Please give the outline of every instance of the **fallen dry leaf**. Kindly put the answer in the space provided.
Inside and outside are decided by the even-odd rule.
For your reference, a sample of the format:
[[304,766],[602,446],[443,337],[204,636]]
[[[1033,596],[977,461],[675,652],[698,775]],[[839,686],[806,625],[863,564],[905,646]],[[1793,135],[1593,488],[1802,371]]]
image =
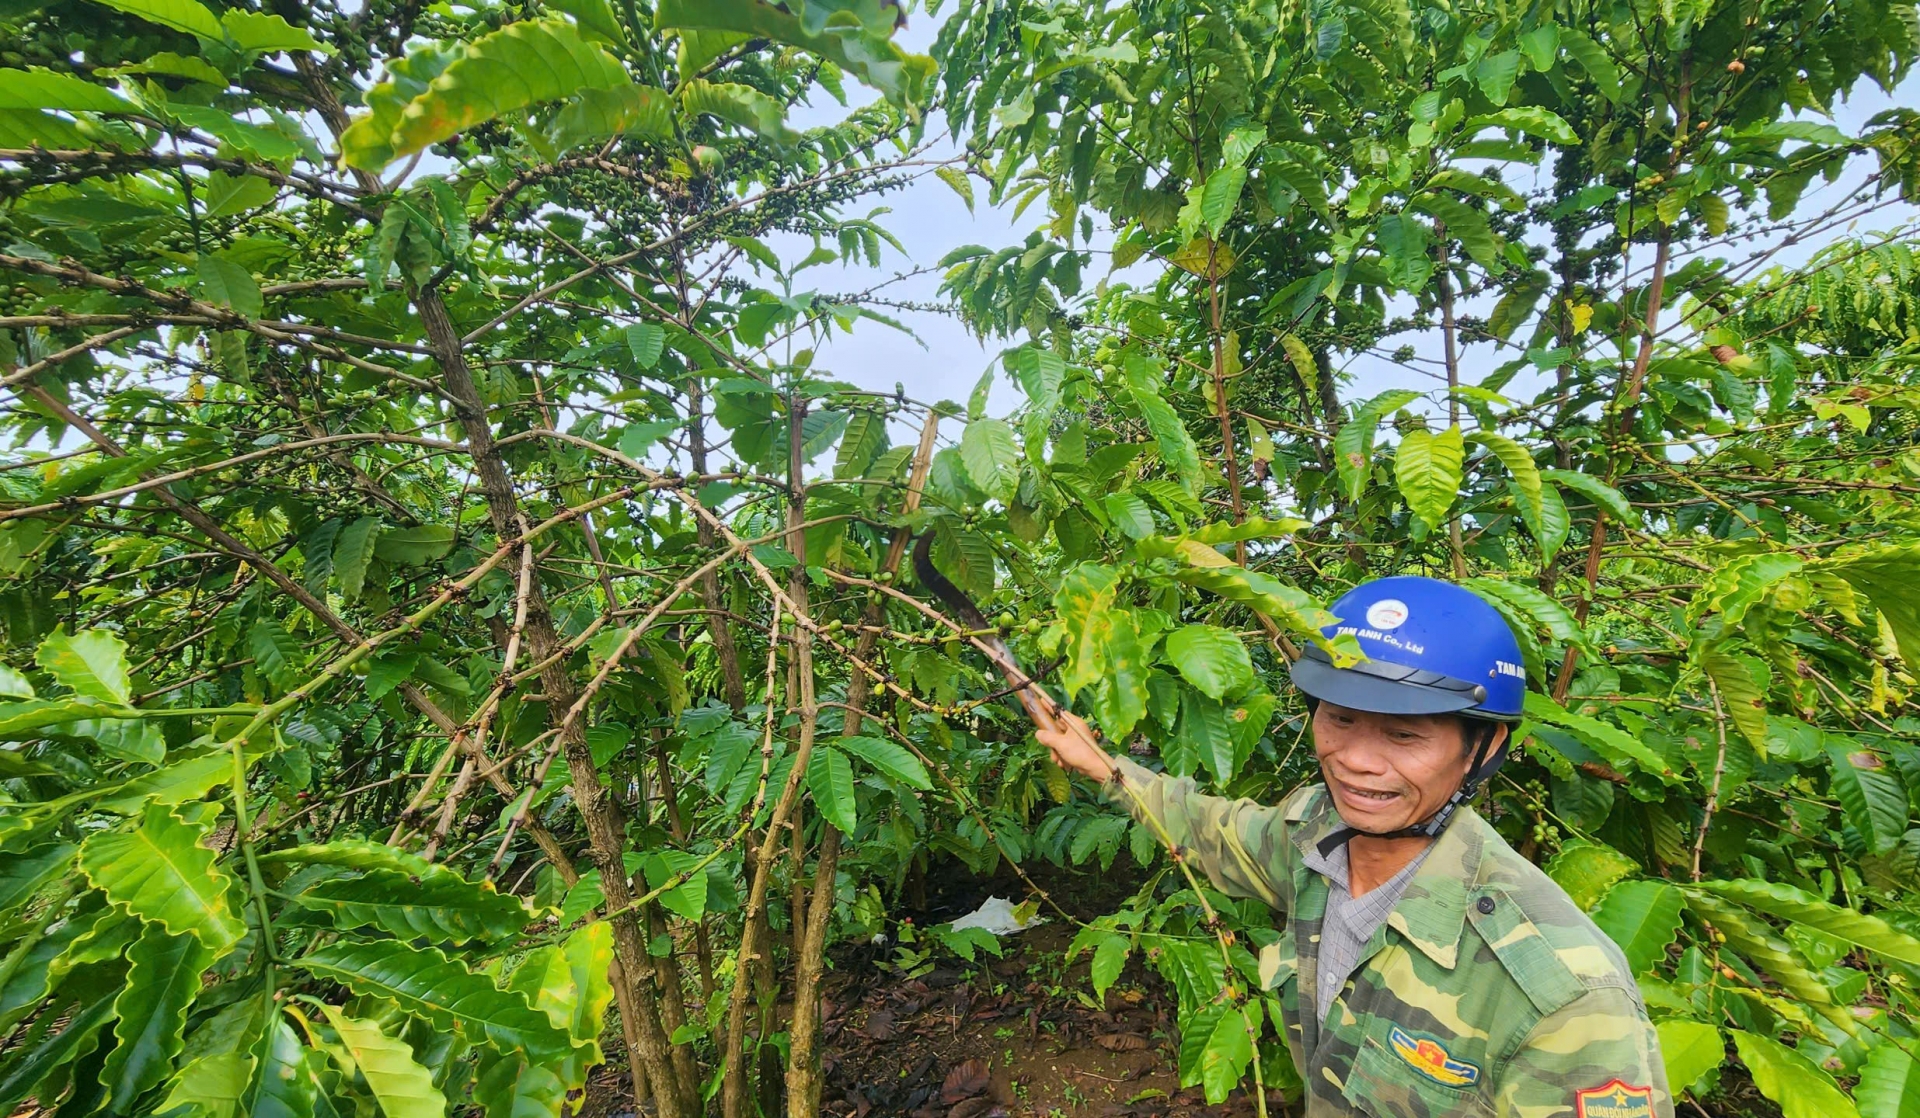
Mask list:
[[990,1081],[990,1073],[985,1060],[971,1059],[953,1068],[945,1078],[941,1093],[942,1099],[950,1104],[981,1094],[985,1091]]

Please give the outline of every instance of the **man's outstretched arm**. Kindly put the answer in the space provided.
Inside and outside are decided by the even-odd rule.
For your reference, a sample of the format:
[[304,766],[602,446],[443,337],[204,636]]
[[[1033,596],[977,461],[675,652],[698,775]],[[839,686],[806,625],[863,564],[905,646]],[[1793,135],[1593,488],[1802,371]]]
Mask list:
[[1105,795],[1151,828],[1155,819],[1189,862],[1203,870],[1213,885],[1230,895],[1257,899],[1282,910],[1288,850],[1281,809],[1201,793],[1192,779],[1155,774],[1127,758],[1112,756],[1099,746],[1091,728],[1078,717],[1061,712],[1061,729],[1036,731],[1037,739],[1051,750],[1060,767],[1102,782]]

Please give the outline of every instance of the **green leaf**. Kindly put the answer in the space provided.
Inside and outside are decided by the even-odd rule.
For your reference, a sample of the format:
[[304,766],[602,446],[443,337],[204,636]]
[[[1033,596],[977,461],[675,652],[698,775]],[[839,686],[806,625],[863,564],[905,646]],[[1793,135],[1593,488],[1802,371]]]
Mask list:
[[0,1107],[10,1113],[44,1079],[56,1069],[84,1054],[88,1043],[113,1014],[115,1002],[102,998],[74,1015],[64,1028],[52,1031],[33,1048],[22,1054],[12,1054],[4,1078],[0,1078]]
[[323,1011],[339,1036],[340,1049],[336,1057],[343,1056],[352,1063],[341,1069],[350,1075],[357,1070],[365,1080],[386,1118],[445,1118],[447,1103],[445,1096],[434,1086],[432,1073],[416,1061],[412,1050],[404,1041],[387,1036],[374,1021],[348,1017],[332,1006],[323,1006]]
[[1860,1118],[1854,1104],[1816,1063],[1797,1051],[1765,1036],[1743,1030],[1735,1030],[1732,1036],[1741,1061],[1746,1065],[1761,1093],[1779,1105],[1784,1118]]
[[971,480],[983,491],[1006,500],[1010,499],[1018,483],[1021,456],[1010,426],[1002,419],[985,418],[969,423],[963,432],[960,444],[961,459]]
[[123,716],[136,713],[119,707],[102,706],[90,699],[61,698],[52,700],[32,700],[0,704],[0,741],[17,741],[34,740],[45,736],[41,731],[48,727],[85,719]]
[[294,26],[277,14],[231,9],[222,13],[221,23],[228,39],[243,51],[267,54],[291,51],[316,51],[331,54],[331,49],[320,43],[306,29]]
[[126,644],[118,635],[102,629],[90,629],[71,636],[59,631],[46,637],[37,649],[35,658],[40,667],[80,698],[119,707],[127,706],[131,699]]
[[1629,761],[1639,769],[1665,777],[1675,776],[1664,758],[1647,746],[1610,723],[1565,709],[1546,695],[1530,690],[1525,697],[1525,713],[1528,718],[1567,730],[1617,768],[1626,768]]
[[787,145],[796,142],[799,137],[786,123],[784,106],[781,102],[750,86],[736,83],[718,83],[696,78],[685,83],[678,91],[684,111],[696,115],[704,114],[732,123],[776,144]]
[[1579,647],[1588,647],[1588,639],[1573,613],[1563,604],[1532,585],[1515,580],[1487,578],[1472,578],[1464,585],[1485,597],[1509,604],[1551,635],[1554,640]]
[[224,40],[223,29],[210,10],[195,0],[95,0],[105,6],[142,18],[150,22],[216,42]]
[[1250,1018],[1245,1007],[1232,1007],[1225,1012],[1214,1027],[1200,1056],[1200,1075],[1208,1103],[1213,1106],[1223,1103],[1231,1091],[1240,1084],[1253,1058],[1254,1029],[1261,1018]]
[[1681,923],[1682,895],[1674,886],[1658,880],[1636,879],[1617,883],[1591,912],[1592,920],[1614,940],[1625,954],[1633,974],[1646,973],[1666,958],[1666,949],[1676,938]]
[[1567,539],[1571,529],[1570,517],[1558,488],[1551,484],[1543,484],[1542,491],[1541,517],[1537,524],[1529,525],[1541,550],[1543,564],[1549,564]]
[[1130,356],[1125,363],[1125,380],[1148,428],[1155,438],[1161,459],[1189,493],[1196,491],[1200,475],[1200,461],[1197,448],[1176,412],[1161,396],[1160,366],[1152,360]]
[[1143,539],[1153,534],[1155,526],[1150,508],[1142,498],[1131,492],[1110,493],[1100,502],[1113,526],[1130,539]]
[[1865,595],[1886,618],[1905,661],[1911,667],[1920,664],[1920,544],[1881,547],[1818,564],[1818,569],[1836,573],[1860,593]]
[[890,41],[894,13],[882,4],[867,10],[880,22],[861,23],[856,19],[828,18],[829,12],[853,13],[857,8],[808,4],[794,14],[785,6],[754,0],[662,0],[656,7],[655,25],[660,29],[691,29],[733,32],[797,46],[822,56],[874,88],[894,104],[911,109],[925,98],[935,70],[933,59],[906,53]]
[[435,866],[443,872],[419,877],[388,869],[373,869],[356,878],[330,878],[309,885],[291,899],[303,908],[327,914],[335,926],[343,929],[376,926],[406,940],[419,938],[459,944],[474,940],[501,940],[514,936],[533,918],[517,898],[497,893],[488,887],[469,883],[448,869]]
[[[125,815],[138,815],[151,803],[168,805],[190,803],[233,779],[233,757],[224,749],[174,761],[165,768],[128,781],[115,792],[98,800],[99,809]],[[249,751],[248,759],[253,760],[262,754]]]
[[1866,749],[1849,749],[1847,739],[1829,736],[1826,748],[1831,767],[1831,790],[1845,810],[1846,821],[1854,827],[1874,853],[1885,853],[1897,846],[1906,830],[1909,816],[1909,799],[1896,773],[1879,753]]
[[850,736],[834,740],[834,745],[844,752],[857,756],[888,776],[911,787],[923,790],[932,790],[930,776],[921,761],[905,748],[887,739],[864,736]]
[[398,685],[411,678],[420,659],[419,653],[406,651],[393,651],[379,654],[367,664],[367,673],[364,681],[367,697],[377,700],[392,692]]
[[473,1044],[485,1043],[503,1053],[521,1052],[537,1062],[560,1058],[572,1048],[572,1040],[518,994],[497,989],[487,977],[475,974],[434,948],[413,946],[391,941],[339,942],[320,948],[291,964],[321,978],[336,981],[358,994],[387,998],[407,1012],[423,1017],[443,1029],[454,1029]]
[[1305,592],[1261,572],[1250,571],[1226,561],[1211,549],[1188,540],[1181,557],[1191,559],[1195,554],[1192,548],[1211,556],[1214,562],[1191,566],[1176,572],[1174,577],[1182,582],[1211,592],[1224,598],[1244,603],[1306,638],[1323,644],[1327,643],[1321,630],[1337,620]]
[[308,1061],[308,1050],[282,1015],[276,1012],[266,1027],[256,1049],[254,1074],[241,1099],[241,1112],[249,1118],[314,1118],[319,1089]]
[[10,912],[33,897],[49,882],[70,872],[78,848],[70,842],[50,841],[18,853],[11,853],[0,864],[0,913]]
[[298,684],[302,678],[302,668],[305,658],[298,641],[272,617],[262,616],[248,630],[248,646],[262,675],[279,687],[289,688]]
[[392,119],[378,110],[360,117],[341,135],[342,162],[350,167],[376,171],[391,162],[477,125],[526,107],[571,96],[582,91],[615,89],[630,83],[624,68],[599,44],[582,39],[575,27],[564,20],[551,18],[512,23],[466,44],[463,51]]
[[1624,855],[1610,847],[1581,840],[1567,843],[1546,867],[1547,875],[1564,889],[1581,909],[1590,912],[1616,883],[1639,869],[1638,865]]
[[255,1060],[252,1055],[239,1052],[220,1052],[195,1059],[174,1076],[171,1089],[153,1113],[173,1115],[179,1118],[250,1118],[243,1101],[253,1078]]
[[191,934],[216,954],[224,954],[246,931],[228,903],[233,879],[217,865],[214,853],[198,844],[206,835],[204,828],[187,823],[162,804],[148,805],[137,827],[97,832],[85,839],[80,852],[81,866],[89,881],[113,902],[176,935]]
[[1461,243],[1473,260],[1491,274],[1501,274],[1507,266],[1498,241],[1484,214],[1449,195],[1428,192],[1420,195],[1410,204],[1412,208],[1430,215],[1445,223],[1447,235]]
[[1800,572],[1805,566],[1805,561],[1798,556],[1782,553],[1762,552],[1735,557],[1714,570],[1688,607],[1688,618],[1697,620],[1716,613],[1721,616],[1725,628],[1730,630],[1740,625],[1748,611],[1763,600],[1771,589],[1782,580]]
[[1360,407],[1353,418],[1342,425],[1334,440],[1334,453],[1336,469],[1341,481],[1342,494],[1351,502],[1358,502],[1370,478],[1374,438],[1381,418],[1419,397],[1419,392],[1395,388],[1379,394]]
[[936,565],[963,589],[977,596],[991,593],[995,584],[994,549],[987,536],[981,532],[960,527],[958,520],[943,518],[936,522],[936,535],[933,555]]
[[616,136],[644,139],[666,139],[673,135],[674,104],[670,94],[655,86],[631,83],[610,88],[584,90],[562,108],[555,118],[551,131],[552,143],[557,150],[565,151],[584,143]]
[[1579,141],[1572,128],[1562,117],[1548,109],[1537,106],[1511,106],[1493,113],[1471,118],[1462,126],[1462,134],[1469,137],[1486,127],[1498,127],[1537,137],[1556,144],[1576,145]]
[[456,538],[454,526],[443,524],[428,524],[409,528],[388,529],[377,533],[373,547],[374,555],[387,563],[403,566],[424,566],[443,558],[452,551]]
[[376,534],[381,524],[377,517],[361,517],[343,527],[335,543],[333,553],[334,572],[339,579],[342,597],[349,601],[356,600],[362,592],[368,567],[374,556]]
[[643,370],[651,369],[658,361],[663,351],[665,340],[665,330],[659,324],[648,322],[627,326],[624,332],[624,337],[637,367]]
[[131,966],[115,1004],[117,1046],[108,1055],[100,1076],[112,1114],[130,1114],[141,1095],[166,1079],[183,1045],[182,1033],[188,1009],[202,989],[202,974],[213,960],[213,952],[192,935],[169,935],[160,925],[149,923],[127,954]]
[[1217,782],[1223,784],[1231,780],[1238,770],[1242,759],[1225,710],[1221,703],[1196,692],[1189,691],[1182,694],[1179,720],[1175,728],[1175,739],[1213,773]]
[[1760,680],[1770,680],[1770,671],[1765,663],[1753,657],[1734,653],[1718,642],[1698,647],[1701,666],[1718,690],[1723,710],[1739,732],[1760,756],[1767,756],[1767,740],[1766,687]]
[[1832,904],[1791,885],[1754,879],[1705,881],[1693,886],[1760,912],[1794,922],[1838,938],[1899,962],[1920,966],[1920,939],[1898,929],[1880,918]]
[[473,1094],[487,1118],[561,1118],[568,1093],[567,1084],[549,1068],[531,1064],[522,1057],[483,1057],[474,1081]]
[[1253,681],[1253,671],[1249,653],[1239,638],[1226,630],[1211,625],[1191,624],[1174,631],[1166,640],[1166,657],[1187,680],[1210,698],[1218,701],[1227,693]]
[[[706,910],[710,878],[704,871],[696,871],[700,858],[684,851],[663,850],[647,855],[644,864],[644,872],[650,889],[665,889],[658,899],[662,906],[690,921],[700,921]],[[670,889],[666,885],[678,875],[684,879]]]
[[806,774],[808,788],[818,809],[826,819],[845,834],[852,835],[857,827],[857,802],[851,763],[845,754],[830,746],[818,745],[810,756]]
[[303,154],[303,145],[276,127],[268,127],[237,119],[226,112],[210,107],[179,102],[167,104],[167,114],[186,126],[206,131],[228,144],[268,160],[291,160]]
[[1095,950],[1090,965],[1090,976],[1096,1002],[1104,1005],[1106,992],[1119,977],[1131,952],[1131,942],[1126,936],[1110,934],[1102,938]]
[[941,166],[935,169],[936,176],[953,190],[964,202],[970,213],[974,212],[974,195],[971,181],[964,169],[951,166]]
[[1519,50],[1508,50],[1483,56],[1477,65],[1475,77],[1483,93],[1496,106],[1505,104],[1511,92],[1520,68],[1521,56]]
[[258,861],[265,866],[284,862],[300,865],[331,865],[366,871],[385,871],[419,880],[424,885],[436,887],[444,881],[476,890],[486,890],[487,886],[470,882],[446,865],[427,861],[416,854],[382,843],[353,839],[341,839],[321,844],[307,844],[259,854]]
[[1455,426],[1435,435],[1423,429],[1411,430],[1404,435],[1396,453],[1396,479],[1401,493],[1412,510],[1430,525],[1442,525],[1458,493],[1462,477],[1463,445],[1461,428]]
[[4,664],[0,664],[0,698],[13,699],[34,699],[36,694],[31,684],[24,674]]
[[1205,525],[1187,534],[1184,538],[1208,545],[1215,545],[1246,540],[1274,538],[1289,536],[1309,526],[1309,522],[1293,518],[1269,519],[1255,515],[1237,523],[1221,521]]
[[1617,520],[1626,525],[1638,525],[1639,519],[1625,497],[1618,490],[1589,474],[1572,471],[1549,468],[1541,471],[1542,477],[1580,493]]
[[52,109],[68,112],[132,112],[136,107],[104,87],[75,76],[42,69],[0,69],[0,110]]
[[1872,1047],[1854,1090],[1854,1097],[1862,1118],[1920,1118],[1920,1064],[1898,1044],[1888,1041]]
[[1657,1033],[1670,1091],[1676,1096],[1697,1084],[1702,1077],[1722,1064],[1726,1057],[1724,1036],[1718,1028],[1704,1022],[1682,1018],[1670,1018],[1658,1022]]
[[1226,165],[1214,169],[1203,182],[1197,183],[1188,192],[1188,200],[1179,217],[1182,234],[1190,238],[1197,230],[1204,230],[1207,235],[1217,238],[1231,216],[1243,191],[1248,172],[1244,165]]
[[1484,446],[1505,466],[1512,478],[1514,487],[1521,498],[1522,506],[1536,523],[1541,514],[1542,488],[1541,475],[1531,453],[1512,439],[1492,431],[1477,431],[1465,437],[1468,443]]
[[1835,1005],[1827,981],[1820,975],[1813,972],[1791,946],[1773,933],[1772,929],[1743,910],[1702,891],[1691,891],[1687,893],[1688,906],[1727,938],[1729,947],[1764,971],[1773,981],[1793,995],[1807,1008],[1820,1014],[1844,1032],[1852,1033],[1858,1029],[1850,1014],[1842,1007]]
[[1583,32],[1570,27],[1562,27],[1561,44],[1566,53],[1578,62],[1590,78],[1596,91],[1609,102],[1618,104],[1623,93],[1621,72],[1604,47]]

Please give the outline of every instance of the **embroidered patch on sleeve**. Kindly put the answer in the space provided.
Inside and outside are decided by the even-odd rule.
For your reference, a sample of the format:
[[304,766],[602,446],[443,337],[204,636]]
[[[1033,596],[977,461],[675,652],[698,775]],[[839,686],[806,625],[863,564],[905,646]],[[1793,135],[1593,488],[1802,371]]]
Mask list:
[[1653,1112],[1651,1086],[1632,1086],[1617,1078],[1599,1087],[1577,1091],[1575,1097],[1577,1118],[1651,1118]]
[[[1427,1037],[1415,1038],[1397,1026],[1390,1029],[1389,1040],[1394,1052],[1406,1063],[1427,1078],[1444,1086],[1459,1087],[1473,1084],[1479,1079],[1481,1070],[1476,1064],[1454,1059],[1439,1042]],[[1596,1114],[1595,1118],[1605,1118]]]

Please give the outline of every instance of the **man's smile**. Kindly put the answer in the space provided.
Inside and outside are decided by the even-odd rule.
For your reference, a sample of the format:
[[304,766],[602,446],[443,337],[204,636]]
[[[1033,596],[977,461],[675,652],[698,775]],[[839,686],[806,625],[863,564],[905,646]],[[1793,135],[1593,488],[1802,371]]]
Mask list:
[[1331,777],[1330,781],[1342,799],[1351,801],[1361,806],[1380,806],[1393,802],[1401,797],[1400,791],[1370,789]]

